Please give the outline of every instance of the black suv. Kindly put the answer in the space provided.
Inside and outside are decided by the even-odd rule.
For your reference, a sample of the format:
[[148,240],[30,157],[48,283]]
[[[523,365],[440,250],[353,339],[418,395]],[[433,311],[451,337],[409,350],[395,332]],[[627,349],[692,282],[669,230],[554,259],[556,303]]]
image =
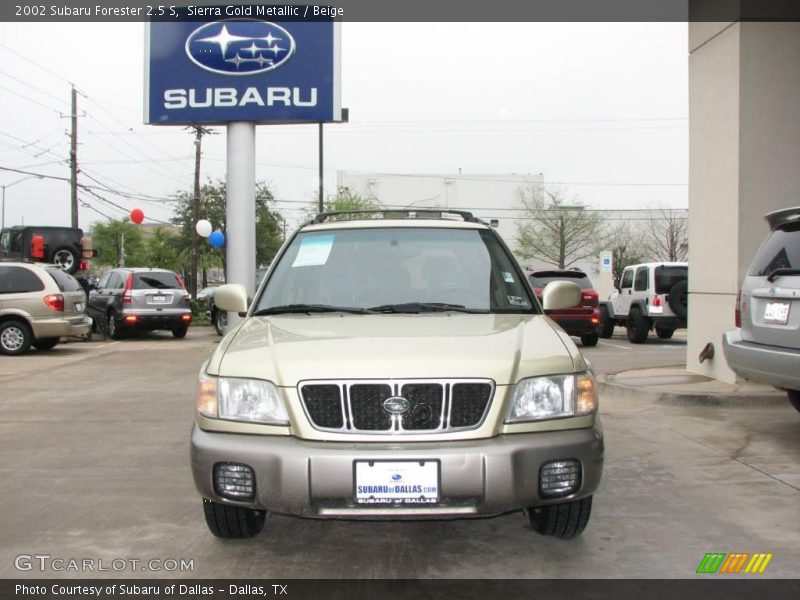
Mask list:
[[162,269],[118,268],[110,271],[101,277],[95,289],[91,290],[88,299],[87,311],[97,326],[104,327],[110,337],[118,340],[127,332],[150,330],[170,330],[177,339],[185,337],[192,318],[190,296],[179,276],[171,271]]

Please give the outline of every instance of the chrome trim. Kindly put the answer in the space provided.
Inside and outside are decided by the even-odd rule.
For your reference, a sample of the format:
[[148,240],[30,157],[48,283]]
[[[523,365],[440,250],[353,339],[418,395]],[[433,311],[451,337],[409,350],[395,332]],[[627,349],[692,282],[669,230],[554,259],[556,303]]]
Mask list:
[[[432,433],[445,433],[475,430],[482,426],[490,410],[495,395],[496,385],[493,380],[480,378],[465,378],[461,379],[398,379],[306,380],[299,382],[296,389],[299,402],[309,426],[317,431],[365,435],[428,435]],[[439,426],[434,429],[404,429],[402,425],[402,414],[387,414],[391,420],[391,426],[384,430],[361,429],[355,428],[351,401],[350,388],[354,385],[385,385],[389,387],[391,396],[402,396],[401,391],[404,386],[411,384],[437,384],[442,386],[442,407],[439,416]],[[453,386],[457,384],[484,384],[490,386],[489,397],[480,419],[473,425],[465,427],[451,427]],[[339,428],[329,428],[317,426],[308,411],[302,392],[306,386],[335,385],[339,390],[339,399],[343,425]],[[441,425],[447,423],[446,427]]]

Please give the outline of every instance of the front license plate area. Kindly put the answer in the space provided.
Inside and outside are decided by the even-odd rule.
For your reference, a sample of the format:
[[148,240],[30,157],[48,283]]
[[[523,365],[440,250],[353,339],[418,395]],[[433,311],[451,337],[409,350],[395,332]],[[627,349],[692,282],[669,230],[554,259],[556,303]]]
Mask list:
[[789,306],[789,302],[768,302],[766,305],[764,315],[764,323],[785,324],[788,322]]
[[355,461],[354,466],[354,498],[356,503],[362,505],[427,505],[439,503],[440,498],[440,462],[436,460],[402,461],[390,461],[376,460],[374,461]]

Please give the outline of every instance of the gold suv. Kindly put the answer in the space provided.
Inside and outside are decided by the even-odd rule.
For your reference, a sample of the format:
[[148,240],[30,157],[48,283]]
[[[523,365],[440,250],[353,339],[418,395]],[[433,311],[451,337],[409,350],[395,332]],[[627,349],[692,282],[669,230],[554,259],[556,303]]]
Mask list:
[[85,314],[86,304],[86,294],[77,280],[57,266],[18,262],[0,262],[0,354],[15,355],[27,352],[31,346],[41,350],[47,350],[56,346],[61,337],[86,335],[90,331],[91,321]]
[[581,290],[574,282],[553,282],[544,291],[541,305],[509,250],[491,227],[466,212],[369,211],[353,213],[324,213],[300,228],[282,247],[251,303],[243,286],[230,283],[217,289],[214,299],[220,308],[242,316],[201,369],[197,386],[196,415],[191,441],[193,475],[203,501],[206,524],[215,535],[228,538],[251,537],[260,531],[268,512],[323,518],[374,519],[477,517],[524,510],[538,533],[572,538],[585,528],[603,465],[603,436],[597,413],[597,391],[592,369],[568,336],[543,311],[579,305]]

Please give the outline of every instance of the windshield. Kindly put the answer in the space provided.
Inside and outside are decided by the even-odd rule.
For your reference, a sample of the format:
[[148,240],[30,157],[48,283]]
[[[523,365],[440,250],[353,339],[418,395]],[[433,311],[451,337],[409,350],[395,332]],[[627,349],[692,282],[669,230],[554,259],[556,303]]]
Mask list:
[[521,278],[520,270],[491,231],[471,229],[401,228],[372,228],[298,233],[275,266],[253,314],[283,307],[302,308],[338,307],[385,312],[414,312],[464,309],[477,312],[539,312]]

